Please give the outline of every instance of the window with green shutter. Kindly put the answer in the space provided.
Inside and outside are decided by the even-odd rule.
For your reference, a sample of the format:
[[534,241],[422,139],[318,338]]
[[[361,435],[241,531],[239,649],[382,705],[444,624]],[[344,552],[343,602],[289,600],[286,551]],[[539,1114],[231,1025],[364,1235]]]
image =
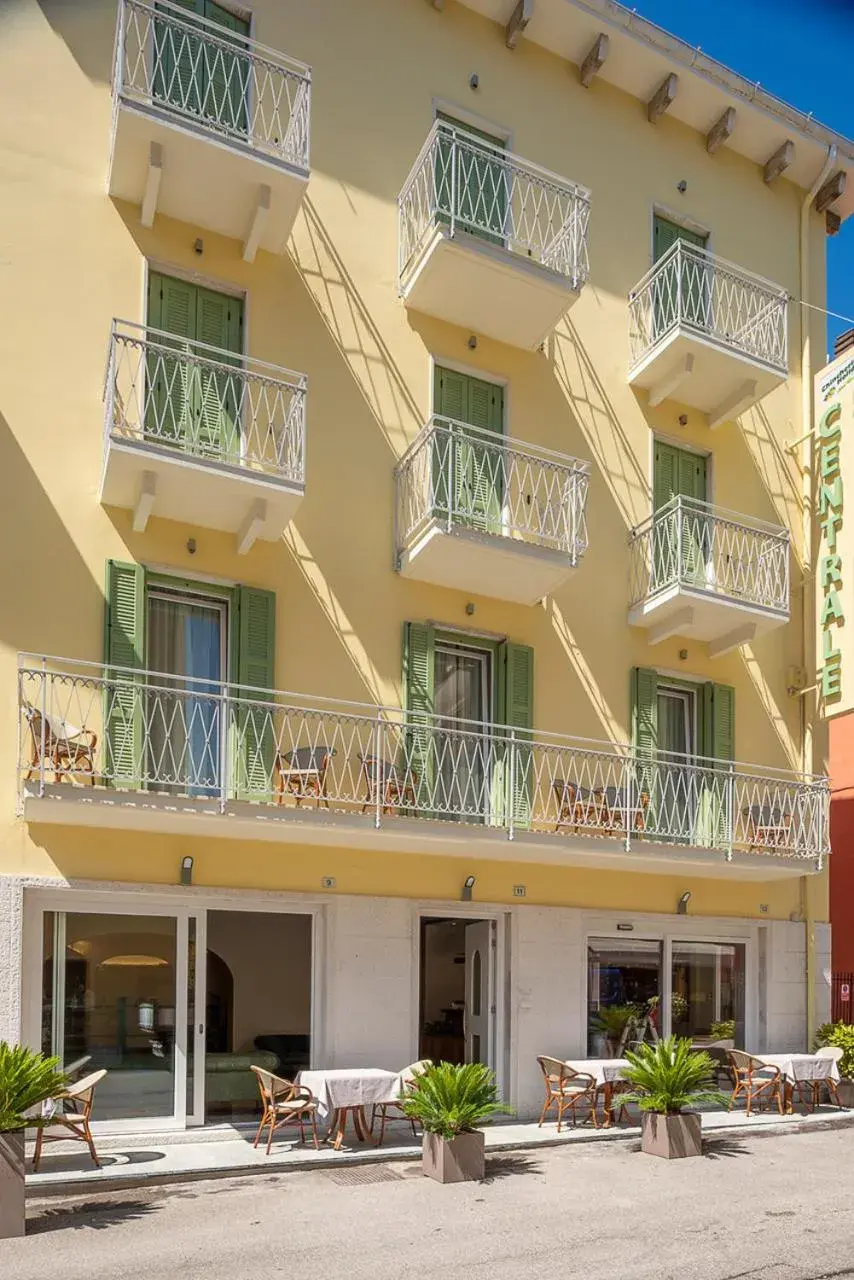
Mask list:
[[670,504],[674,498],[681,496],[704,504],[707,500],[707,457],[657,439],[654,443],[653,484],[653,513],[654,517],[651,591],[662,589],[680,580],[702,584],[706,581],[706,567],[711,554],[711,529],[703,509],[688,504],[679,514]]
[[735,690],[731,686],[709,682],[702,687],[703,723],[702,754],[705,758],[706,768],[703,775],[703,792],[700,822],[702,842],[712,847],[729,847],[735,819],[733,811],[734,799],[730,766],[735,757]]
[[109,560],[106,565],[104,657],[105,666],[104,751],[104,775],[108,784],[124,789],[139,789],[143,771],[143,746],[142,739],[144,688],[143,677],[129,674],[144,667],[145,608],[144,571],[140,565]]
[[442,223],[450,224],[452,212],[455,227],[495,244],[503,244],[506,239],[509,203],[509,171],[501,153],[507,148],[505,139],[476,128],[442,112],[436,112],[436,119],[460,131],[456,136],[440,131],[436,155],[436,195],[438,218]]
[[[199,37],[169,22],[165,7],[161,18],[155,16],[153,24],[153,82],[154,98],[191,117],[209,120],[228,132],[246,133],[248,129],[248,91],[252,66],[245,50],[250,27],[248,22],[212,0],[171,0],[187,12],[184,23],[201,31]],[[198,18],[217,24],[223,30],[215,33],[200,24]]]
[[[149,274],[147,318],[148,327],[161,333],[150,335],[157,348],[149,348],[146,364],[146,433],[158,442],[174,444],[196,454],[224,457],[237,463],[240,458],[240,410],[242,386],[240,377],[229,373],[221,366],[232,364],[239,370],[242,362],[243,330],[243,300],[151,270]],[[167,353],[173,346],[180,354],[173,357]]]
[[[654,327],[655,335],[660,336],[677,321],[705,330],[709,327],[711,276],[701,255],[682,256],[681,268],[677,270],[676,265],[665,269],[665,275],[659,277],[653,289]],[[708,241],[707,234],[689,229],[655,214],[653,226],[653,258],[656,263],[668,252],[677,241],[704,249]]]
[[[271,798],[275,746],[272,711],[270,705],[275,687],[274,672],[275,644],[275,593],[266,590],[242,586],[235,591],[237,642],[237,683],[242,687],[238,692],[240,709],[236,718],[235,785],[237,796],[244,799]],[[267,704],[254,709],[252,702]]]
[[[504,391],[501,385],[437,365],[434,371],[434,413],[442,419],[435,437],[433,460],[435,515],[464,527],[499,533],[501,529],[506,480],[506,459],[502,449],[489,446],[489,435],[504,440]],[[477,432],[466,433],[465,426],[477,427]]]

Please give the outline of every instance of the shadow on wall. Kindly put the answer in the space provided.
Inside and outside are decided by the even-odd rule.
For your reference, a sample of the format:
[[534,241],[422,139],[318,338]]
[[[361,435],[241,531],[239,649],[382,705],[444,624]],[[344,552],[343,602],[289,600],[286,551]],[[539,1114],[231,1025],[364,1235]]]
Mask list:
[[[50,653],[99,660],[103,621],[103,589],[80,555],[75,543],[4,416],[0,413],[0,510],[19,513],[17,536],[6,536],[0,543],[0,580],[3,584],[6,606],[0,613],[0,641],[13,650]],[[84,504],[94,500],[83,492],[79,501]]]
[[116,25],[117,7],[115,0],[89,0],[85,3],[68,0],[38,0],[38,5],[55,35],[62,39],[82,71],[93,82],[108,84],[111,79]]

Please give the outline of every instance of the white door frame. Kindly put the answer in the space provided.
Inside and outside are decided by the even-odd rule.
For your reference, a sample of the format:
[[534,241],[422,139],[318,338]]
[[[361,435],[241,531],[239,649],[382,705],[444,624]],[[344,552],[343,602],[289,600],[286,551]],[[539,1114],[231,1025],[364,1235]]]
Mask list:
[[[315,899],[300,900],[299,895],[275,895],[263,892],[192,889],[162,893],[142,885],[131,891],[68,887],[60,888],[24,887],[22,966],[22,1040],[40,1050],[43,991],[43,917],[45,912],[169,917],[176,918],[175,1105],[173,1116],[92,1121],[93,1134],[183,1130],[204,1123],[205,1027],[197,1012],[206,1005],[206,964],[207,912],[212,910],[312,916],[310,1019],[310,1066],[323,1057],[325,992],[323,953],[325,933],[325,905]],[[188,933],[190,917],[196,918],[196,1008],[194,1024],[194,1112],[187,1115],[187,983]]]
[[412,903],[412,983],[410,1040],[412,1047],[412,1061],[419,1057],[420,1005],[420,973],[421,919],[459,919],[489,921],[493,923],[495,944],[493,983],[495,1006],[492,1034],[492,1057],[499,1097],[505,1097],[510,1077],[508,1060],[509,1050],[507,1007],[507,993],[509,989],[509,957],[506,939],[505,921],[510,912],[510,908],[482,905],[475,903],[457,904],[439,901],[432,903]]

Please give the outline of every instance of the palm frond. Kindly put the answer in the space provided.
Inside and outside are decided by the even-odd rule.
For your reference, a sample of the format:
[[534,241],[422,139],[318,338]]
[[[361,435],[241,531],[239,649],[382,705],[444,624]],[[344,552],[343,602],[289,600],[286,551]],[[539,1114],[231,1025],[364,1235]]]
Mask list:
[[486,1065],[476,1063],[460,1065],[441,1062],[427,1068],[411,1082],[402,1100],[402,1109],[407,1116],[419,1120],[426,1131],[436,1133],[449,1140],[461,1133],[471,1132],[498,1114],[512,1112],[498,1098],[495,1077]]
[[671,1036],[654,1044],[642,1044],[637,1052],[627,1051],[626,1058],[630,1065],[623,1072],[624,1077],[634,1088],[632,1092],[621,1096],[621,1101],[636,1102],[641,1110],[665,1114],[677,1114],[689,1106],[704,1103],[726,1104],[728,1097],[715,1087],[715,1064],[707,1052],[693,1050],[690,1040]]
[[47,1099],[60,1093],[67,1086],[67,1078],[59,1069],[59,1059],[46,1057],[23,1046],[13,1046],[0,1040],[0,1132],[18,1130],[38,1122],[38,1118],[31,1117],[26,1114]]

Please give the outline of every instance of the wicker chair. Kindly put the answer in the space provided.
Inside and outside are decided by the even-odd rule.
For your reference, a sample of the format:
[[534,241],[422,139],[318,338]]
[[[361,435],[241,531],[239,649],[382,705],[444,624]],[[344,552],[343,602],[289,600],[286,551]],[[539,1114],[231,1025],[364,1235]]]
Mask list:
[[[842,1109],[842,1104],[838,1093],[837,1082],[829,1076],[823,1079],[796,1082],[799,1095],[803,1099],[805,1091],[809,1090],[811,1106],[816,1107],[820,1105],[822,1084],[827,1087],[829,1099]],[[816,1050],[816,1057],[832,1059],[838,1065],[845,1051],[841,1048],[836,1046],[822,1046]]]
[[636,832],[643,832],[645,828],[647,810],[650,796],[645,792],[634,793],[630,790],[615,786],[607,786],[601,794],[601,809],[600,826],[609,831],[624,831],[628,825]]
[[572,781],[556,778],[552,785],[558,808],[558,815],[555,831],[560,831],[562,827],[571,826],[576,830],[587,827],[596,828],[599,824],[600,804],[598,793],[590,788],[578,785]]
[[329,762],[337,752],[325,745],[300,747],[286,753],[276,753],[275,772],[278,778],[277,801],[281,806],[286,792],[295,797],[296,807],[300,806],[303,799],[314,797],[318,808],[322,800],[328,809],[326,782]]
[[256,1149],[265,1126],[269,1126],[266,1154],[270,1154],[274,1132],[288,1123],[296,1124],[299,1128],[301,1142],[305,1143],[305,1120],[310,1120],[315,1150],[319,1148],[316,1120],[317,1102],[308,1088],[283,1079],[263,1069],[253,1065],[251,1069],[255,1074],[258,1083],[262,1105],[262,1115],[253,1145]]
[[100,1069],[67,1087],[47,1104],[43,1112],[43,1120],[48,1126],[60,1128],[63,1132],[52,1134],[46,1133],[43,1125],[37,1128],[32,1171],[38,1172],[43,1144],[49,1141],[61,1141],[70,1138],[83,1141],[87,1144],[92,1160],[96,1167],[101,1168],[91,1132],[90,1121],[96,1087],[107,1074],[106,1069]]
[[788,847],[791,841],[792,814],[778,807],[770,804],[756,804],[743,808],[742,815],[745,820],[748,846],[751,851],[767,848],[777,848]]
[[777,1067],[763,1062],[760,1058],[739,1050],[731,1049],[728,1054],[735,1083],[729,1105],[730,1110],[740,1095],[744,1095],[746,1104],[746,1115],[750,1117],[753,1100],[758,1100],[760,1104],[766,1095],[776,1101],[780,1115],[784,1114],[784,1093],[782,1075]]
[[358,757],[363,767],[366,784],[366,794],[362,809],[363,813],[379,804],[383,814],[393,814],[404,808],[416,811],[417,776],[412,769],[399,767],[391,762],[376,756],[359,753]]
[[[370,1127],[371,1134],[373,1134],[376,1118],[380,1116],[380,1127],[378,1139],[378,1145],[382,1145],[387,1120],[405,1120],[410,1126],[413,1136],[417,1136],[418,1130],[414,1119],[404,1114],[401,1100],[374,1104],[372,1108]],[[422,1059],[405,1068],[401,1073],[401,1081],[405,1090],[433,1063],[428,1059]]]
[[63,718],[43,712],[30,704],[26,704],[24,710],[30,732],[32,747],[32,758],[24,780],[31,780],[34,774],[43,767],[54,774],[55,783],[67,779],[74,781],[74,775],[84,773],[93,787],[95,780],[94,755],[98,740],[95,731],[71,723]]
[[597,1111],[597,1087],[595,1079],[590,1075],[577,1072],[563,1061],[547,1056],[538,1056],[537,1059],[544,1077],[546,1096],[539,1124],[541,1128],[552,1105],[557,1108],[557,1132],[560,1133],[564,1113],[568,1110],[572,1112],[572,1124],[576,1125],[578,1103],[585,1103],[589,1108],[594,1128],[598,1128]]

